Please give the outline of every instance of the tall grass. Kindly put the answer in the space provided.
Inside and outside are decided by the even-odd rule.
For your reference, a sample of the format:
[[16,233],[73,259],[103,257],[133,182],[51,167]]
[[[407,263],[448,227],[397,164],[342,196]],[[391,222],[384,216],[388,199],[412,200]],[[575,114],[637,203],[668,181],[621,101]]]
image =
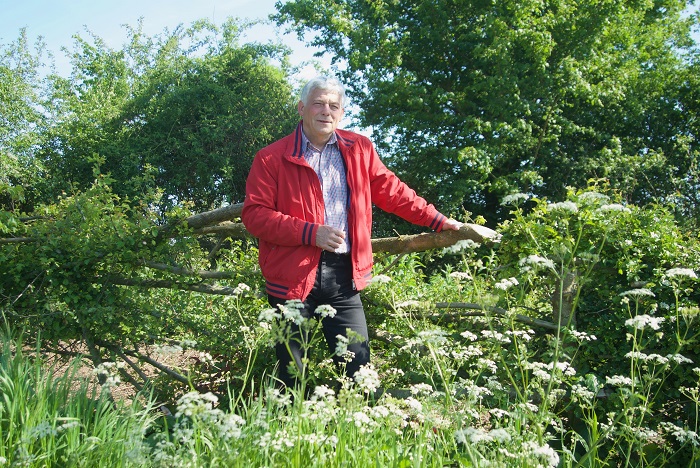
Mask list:
[[50,367],[42,360],[38,351],[29,355],[24,351],[21,337],[11,337],[7,331],[0,338],[0,466],[61,467],[130,466],[136,464],[146,451],[144,436],[154,419],[151,405],[138,398],[128,405],[111,401],[108,391],[101,392],[100,388],[77,376],[79,361],[73,362],[65,373],[55,377]]

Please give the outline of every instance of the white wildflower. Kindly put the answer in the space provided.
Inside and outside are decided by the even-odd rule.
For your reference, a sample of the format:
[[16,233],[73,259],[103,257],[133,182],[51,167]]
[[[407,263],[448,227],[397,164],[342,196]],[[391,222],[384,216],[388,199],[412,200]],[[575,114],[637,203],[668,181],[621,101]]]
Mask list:
[[460,333],[460,336],[470,341],[476,341],[478,338],[479,337],[475,334],[469,331],[464,331]]
[[416,395],[422,395],[420,394],[427,395],[432,394],[434,390],[432,386],[426,383],[418,383],[420,384],[415,384],[410,387],[410,390],[411,394]]
[[655,297],[655,294],[650,290],[646,288],[637,288],[639,289],[634,289],[630,290],[620,293],[620,296],[627,297],[631,296],[634,297]]
[[557,452],[551,447],[547,445],[541,446],[534,442],[527,442],[524,446],[527,452],[529,452],[539,457],[544,459],[548,467],[554,468],[558,466],[559,462],[559,456]]
[[317,307],[315,312],[324,318],[329,317],[333,317],[336,315],[336,311],[332,306],[325,304],[324,304]]
[[279,305],[283,318],[288,321],[295,323],[297,325],[301,325],[305,321],[305,317],[303,316],[300,308],[296,307],[296,304],[290,304],[289,301],[284,305]]
[[672,361],[676,362],[678,364],[692,364],[693,362],[692,360],[680,354],[669,354],[665,357]]
[[471,280],[472,278],[471,274],[468,272],[451,272],[449,275],[450,277],[455,279],[459,281],[462,280]]
[[652,354],[648,354],[637,351],[629,351],[624,357],[631,359],[635,359],[646,362],[652,362],[657,364],[664,365],[669,362],[669,358],[654,353]]
[[332,399],[335,395],[335,391],[325,385],[321,385],[315,387],[312,399],[319,400],[328,400]]
[[554,269],[555,267],[554,263],[552,260],[536,255],[529,255],[529,256],[520,260],[519,262],[520,268],[526,271],[532,268],[537,268]]
[[571,329],[569,332],[577,341],[582,342],[586,341],[587,342],[598,340],[597,339],[595,335],[591,335],[585,332],[583,332]]
[[517,206],[521,203],[528,200],[531,197],[527,194],[523,193],[516,193],[507,195],[502,199],[501,204],[502,206],[506,206],[511,205]]
[[609,200],[609,196],[602,194],[598,192],[590,191],[592,192],[585,192],[578,196],[579,201],[591,203],[592,202],[600,202],[598,201],[606,202]]
[[529,329],[530,330],[510,330],[506,331],[506,335],[513,336],[517,338],[519,338],[524,341],[530,341],[535,334],[533,330]]
[[625,325],[638,330],[642,330],[648,327],[654,330],[659,330],[661,325],[665,319],[662,317],[653,317],[649,315],[643,314],[632,318],[625,321]]
[[510,412],[507,411],[499,408],[493,408],[489,410],[490,414],[499,419],[509,417],[511,416]]
[[506,429],[500,428],[496,428],[498,429],[491,430],[489,434],[493,440],[502,443],[508,442],[511,440],[511,436]]
[[685,277],[693,279],[697,279],[698,277],[694,270],[687,268],[673,268],[665,271],[665,276],[670,278],[675,277]]
[[592,391],[586,387],[578,384],[574,384],[571,388],[571,394],[578,399],[583,401],[588,402],[592,401],[596,394]]
[[455,254],[467,250],[472,250],[478,247],[480,245],[469,238],[464,240],[459,240],[454,244],[450,246],[443,249],[443,253],[450,254]]
[[280,316],[277,309],[269,308],[263,310],[258,317],[258,321],[262,323],[270,323],[281,317]]
[[632,386],[633,382],[631,378],[626,376],[615,375],[611,377],[606,377],[606,382],[608,385],[619,386]]
[[423,330],[418,333],[417,341],[422,344],[426,345],[441,346],[449,342],[447,334],[444,330],[436,329],[430,330]]
[[204,394],[194,391],[182,396],[177,403],[177,410],[175,414],[176,417],[183,416],[192,418],[193,417],[212,410],[214,406],[218,401],[218,398],[210,392]]
[[49,421],[42,421],[41,423],[34,427],[30,429],[29,434],[29,438],[34,439],[42,439],[48,436],[56,436],[58,432]]
[[375,277],[374,275],[370,281],[370,284],[383,284],[387,283],[391,281],[390,277],[386,275],[376,275]]
[[631,213],[630,209],[621,204],[613,203],[615,204],[607,204],[600,207],[599,207],[597,211],[599,211],[603,213],[616,212],[627,213]]
[[224,440],[233,439],[237,439],[241,437],[242,433],[242,426],[244,426],[246,422],[242,417],[234,413],[224,413],[220,411],[216,413],[219,417],[216,425],[220,435]]
[[272,404],[279,407],[285,407],[291,405],[291,396],[289,393],[283,392],[276,388],[267,390],[266,394],[268,401]]
[[506,290],[510,288],[519,284],[518,280],[514,277],[512,277],[507,279],[503,279],[495,284],[495,288],[500,289],[505,291]]
[[336,345],[335,354],[340,357],[345,356],[348,351],[349,339],[347,336],[342,335],[338,334],[336,337]]
[[661,422],[660,425],[666,432],[672,434],[676,439],[679,443],[684,444],[689,443],[695,447],[700,447],[700,438],[697,433],[691,430],[684,429],[669,422]]
[[358,386],[364,393],[369,394],[377,390],[381,383],[377,372],[373,368],[371,364],[361,366],[359,370],[354,374],[353,378]]
[[352,414],[352,420],[356,426],[356,427],[360,428],[364,428],[372,424],[373,421],[371,419],[368,415],[361,411],[357,411]]
[[458,443],[465,444],[469,443],[472,444],[476,444],[484,442],[489,442],[493,440],[489,433],[481,429],[477,428],[467,427],[467,428],[455,431],[455,438]]
[[579,211],[578,207],[574,202],[570,201],[566,201],[562,202],[554,203],[548,205],[548,209],[551,211],[564,211],[572,213],[576,213]]
[[478,368],[483,369],[488,369],[491,373],[495,374],[497,371],[497,365],[493,360],[482,358],[477,359],[477,364]]
[[497,331],[493,330],[482,330],[481,332],[482,336],[488,339],[492,339],[501,343],[510,343],[511,339],[503,334]]
[[233,291],[233,295],[236,296],[243,294],[245,292],[250,291],[251,288],[246,284],[244,283],[239,283],[235,289]]

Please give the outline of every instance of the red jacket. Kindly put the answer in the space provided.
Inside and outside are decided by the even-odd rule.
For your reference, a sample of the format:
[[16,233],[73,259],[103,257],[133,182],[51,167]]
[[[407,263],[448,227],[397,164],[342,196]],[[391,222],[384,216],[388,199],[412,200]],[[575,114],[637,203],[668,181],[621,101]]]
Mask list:
[[[266,289],[269,294],[280,298],[305,300],[313,287],[321,251],[315,244],[318,227],[324,223],[324,204],[318,176],[307,163],[302,152],[302,123],[295,132],[262,149],[256,154],[246,184],[246,196],[242,213],[242,220],[248,231],[259,240],[259,263],[266,282]],[[339,148],[345,162],[350,201],[348,220],[354,283],[357,290],[363,289],[371,278],[373,259],[371,247],[372,203],[388,212],[393,213],[415,224],[425,226],[437,231],[441,230],[446,218],[404,183],[381,162],[370,140],[362,135],[339,129],[336,133]]]

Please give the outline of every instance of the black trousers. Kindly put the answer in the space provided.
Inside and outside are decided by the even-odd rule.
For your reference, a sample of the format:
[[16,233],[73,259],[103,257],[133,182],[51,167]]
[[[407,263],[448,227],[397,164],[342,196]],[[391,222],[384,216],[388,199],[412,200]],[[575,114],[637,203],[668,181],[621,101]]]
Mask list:
[[[316,318],[321,320],[323,332],[328,349],[337,365],[345,364],[345,374],[351,378],[361,366],[370,363],[370,352],[366,319],[359,292],[353,288],[351,260],[350,256],[323,251],[312,291],[304,302],[304,308],[301,312],[305,318]],[[292,333],[287,343],[277,343],[276,348],[280,380],[288,387],[294,387],[296,383],[296,376],[289,372],[289,366],[293,359],[298,370],[302,371],[302,358],[304,354],[300,341],[301,334],[298,326],[292,323]],[[335,354],[337,342],[337,335],[348,336],[347,329],[352,330],[364,339],[360,342],[350,342],[347,348],[355,357],[349,362]],[[337,311],[334,317],[322,317],[315,312],[317,307],[325,304],[329,305]],[[275,307],[279,304],[284,304],[286,300],[271,296],[267,296],[271,306]]]

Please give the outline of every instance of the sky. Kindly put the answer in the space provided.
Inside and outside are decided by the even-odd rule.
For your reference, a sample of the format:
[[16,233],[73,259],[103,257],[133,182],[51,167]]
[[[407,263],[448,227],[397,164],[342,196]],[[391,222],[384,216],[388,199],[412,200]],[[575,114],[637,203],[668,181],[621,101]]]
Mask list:
[[[127,39],[125,24],[134,27],[142,17],[144,34],[151,36],[161,33],[166,28],[172,30],[179,25],[187,26],[197,19],[207,18],[220,26],[229,16],[244,19],[265,19],[275,11],[276,0],[63,0],[0,0],[0,43],[7,44],[17,40],[21,28],[26,28],[28,37],[32,43],[41,35],[54,56],[57,74],[67,76],[70,72],[69,62],[60,47],[72,48],[74,33],[88,39],[85,27],[105,41],[109,47],[120,49]],[[316,50],[307,47],[293,35],[286,35],[271,26],[256,26],[246,37],[251,41],[266,42],[278,35],[285,44],[292,48],[291,62],[294,66],[313,59],[313,54]],[[310,66],[303,69],[299,78],[311,78],[315,73]]]

